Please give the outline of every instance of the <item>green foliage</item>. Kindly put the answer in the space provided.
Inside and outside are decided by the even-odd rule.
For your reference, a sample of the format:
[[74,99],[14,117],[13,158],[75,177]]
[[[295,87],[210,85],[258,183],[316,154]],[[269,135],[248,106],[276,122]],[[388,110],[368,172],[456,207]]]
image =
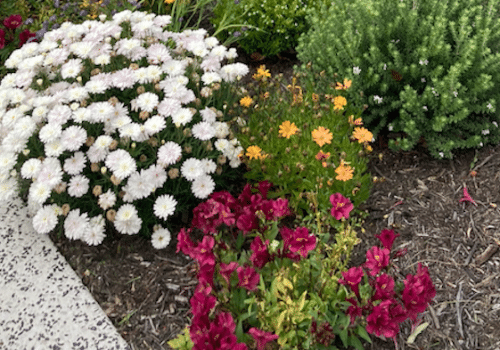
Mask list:
[[303,63],[311,62],[315,72],[324,71],[326,77],[322,85],[327,85],[334,73],[353,79],[353,87],[347,95],[354,101],[364,104],[369,108],[364,119],[375,134],[386,128],[403,136],[391,141],[390,146],[395,149],[409,150],[424,137],[432,156],[452,158],[452,151],[456,149],[480,147],[488,143],[498,143],[500,139],[496,110],[500,92],[496,87],[500,82],[500,56],[498,52],[500,35],[500,23],[498,17],[500,8],[498,0],[448,1],[423,0],[418,2],[407,0],[345,0],[334,2],[329,10],[320,11],[308,17],[311,29],[299,39],[298,57]]
[[[287,86],[279,79],[267,83],[267,77],[258,76],[266,71],[261,67],[255,77],[259,79],[253,91],[248,92],[247,97],[239,102],[246,106],[249,101],[249,95],[253,95],[252,102],[248,109],[243,106],[237,107],[235,114],[248,121],[237,136],[246,152],[242,160],[247,164],[248,170],[244,177],[254,182],[267,180],[279,188],[271,197],[287,196],[293,209],[300,215],[306,215],[316,208],[327,213],[331,205],[329,198],[332,193],[338,192],[351,200],[355,208],[367,199],[371,188],[371,178],[367,171],[367,160],[365,156],[372,148],[367,144],[372,138],[371,132],[353,124],[356,119],[360,125],[360,109],[344,100],[345,90],[331,89],[330,94],[320,96],[313,93],[313,81],[303,81],[304,90],[295,78],[293,83]],[[314,139],[315,131],[325,128],[331,139],[321,146]],[[353,129],[364,131],[368,141],[354,140]],[[283,129],[287,122],[297,131],[290,135],[283,135]],[[343,170],[347,172],[342,179]],[[349,167],[353,175],[349,175]],[[254,154],[260,149],[260,153]]]
[[307,0],[303,1],[297,0],[220,0],[214,8],[212,22],[216,28],[219,28],[228,11],[236,13],[236,17],[241,17],[241,22],[247,27],[242,29],[231,27],[221,33],[221,38],[226,39],[232,36],[239,36],[238,44],[248,53],[259,52],[265,56],[273,56],[287,50],[295,48],[299,35],[308,29],[305,19],[306,14],[310,9],[314,9],[325,0]]
[[190,338],[189,332],[189,328],[187,327],[186,326],[183,333],[178,335],[175,339],[171,340],[167,343],[172,349],[183,350],[191,350],[193,346],[193,343]]

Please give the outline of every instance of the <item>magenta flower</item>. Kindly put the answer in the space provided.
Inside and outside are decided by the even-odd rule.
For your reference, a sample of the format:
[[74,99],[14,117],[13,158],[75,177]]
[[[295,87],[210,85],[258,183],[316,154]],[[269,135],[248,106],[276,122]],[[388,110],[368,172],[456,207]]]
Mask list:
[[177,254],[180,251],[184,252],[183,253],[192,257],[191,255],[194,251],[194,244],[190,238],[189,235],[192,231],[192,229],[188,229],[187,232],[183,227],[178,234],[177,238],[178,240],[176,251]]
[[402,299],[409,316],[413,320],[415,320],[418,314],[424,311],[435,296],[436,292],[435,288],[429,275],[427,267],[422,267],[421,263],[418,263],[417,274],[414,276],[409,273],[404,281],[405,287],[402,294]]
[[467,189],[465,185],[464,184],[463,193],[463,197],[459,200],[460,204],[462,202],[469,202],[477,206],[476,202],[473,200],[469,194]]
[[250,258],[253,265],[257,268],[262,268],[266,263],[270,261],[270,255],[268,251],[269,239],[264,243],[260,237],[261,236],[256,236],[252,242],[250,248],[253,252]]
[[256,287],[260,280],[260,276],[254,268],[250,267],[243,268],[241,266],[237,268],[238,278],[239,278],[239,282],[238,286],[242,287],[250,291],[255,291]]
[[365,263],[366,268],[370,269],[369,275],[374,276],[381,271],[380,270],[388,266],[389,262],[389,258],[390,252],[387,248],[381,248],[374,246],[369,250],[367,251],[366,255],[367,259]]
[[384,247],[390,251],[391,251],[393,244],[394,240],[401,235],[399,234],[395,234],[394,231],[395,230],[383,229],[380,234],[374,236],[379,239]]
[[298,252],[304,258],[306,257],[309,251],[313,250],[316,246],[316,237],[313,235],[309,235],[308,228],[302,227],[295,230],[295,231],[289,247],[290,251],[294,253]]
[[366,321],[367,321],[366,330],[369,333],[374,334],[378,336],[384,336],[387,338],[394,338],[399,331],[399,326],[391,317],[390,312],[390,308],[393,302],[393,299],[388,299],[381,302],[381,303],[374,307],[370,315],[367,316]]
[[378,300],[387,299],[391,298],[394,294],[394,289],[395,283],[392,277],[386,274],[382,274],[376,278],[375,285],[375,289],[376,291],[373,297],[373,300]]
[[245,234],[253,230],[258,228],[258,222],[257,218],[255,214],[249,207],[245,207],[243,210],[242,214],[240,214],[236,222],[236,225],[238,229],[242,230],[244,234]]
[[0,29],[0,49],[2,49],[5,45],[5,31],[2,29]]
[[20,40],[19,47],[20,47],[26,43],[29,39],[36,36],[36,33],[33,33],[26,29],[27,30],[22,31],[19,35]]
[[3,23],[6,28],[14,30],[15,29],[19,27],[22,23],[22,16],[20,15],[12,15],[4,19]]
[[338,283],[349,286],[351,289],[356,295],[359,299],[359,284],[364,274],[362,268],[360,267],[351,267],[348,271],[344,272],[342,272],[342,279],[339,279]]
[[346,302],[347,301],[351,303],[351,306],[348,307],[347,312],[347,313],[350,317],[351,326],[355,321],[357,317],[361,317],[362,315],[362,308],[360,308],[358,304],[356,299],[352,298],[346,298]]
[[331,210],[331,215],[336,218],[335,219],[339,220],[343,217],[347,219],[349,218],[349,214],[352,209],[353,209],[353,205],[350,200],[339,193],[335,193],[330,196],[330,201],[333,207]]
[[194,250],[193,254],[193,258],[197,260],[200,266],[203,265],[208,264],[212,266],[215,265],[215,257],[213,251],[213,249],[215,242],[214,238],[211,236],[204,236],[203,239]]
[[288,206],[288,199],[278,198],[272,202],[274,218],[280,218],[291,214],[290,210]]
[[239,266],[237,262],[233,261],[228,264],[222,263],[220,265],[220,271],[219,269],[220,274],[225,281],[226,281],[229,286],[230,282],[230,277],[233,272]]
[[255,341],[256,346],[257,350],[265,350],[265,345],[269,342],[278,339],[279,336],[275,334],[258,329],[254,327],[253,327],[249,329],[248,333],[252,336]]
[[266,180],[267,181],[263,181],[259,182],[258,187],[258,189],[261,194],[263,198],[267,198],[267,194],[269,190],[272,186],[272,184]]

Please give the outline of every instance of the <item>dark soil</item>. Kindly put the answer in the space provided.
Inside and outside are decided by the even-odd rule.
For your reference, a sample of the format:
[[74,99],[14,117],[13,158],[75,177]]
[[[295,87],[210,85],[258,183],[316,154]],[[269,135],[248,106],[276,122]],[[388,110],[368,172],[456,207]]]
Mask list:
[[[362,264],[367,249],[378,242],[373,236],[385,228],[393,228],[402,235],[396,240],[394,249],[408,248],[408,253],[398,261],[402,277],[415,272],[419,262],[427,266],[436,287],[437,294],[432,305],[423,315],[423,321],[430,324],[417,338],[413,344],[406,343],[411,331],[411,324],[403,324],[398,341],[399,349],[500,349],[500,258],[497,252],[500,242],[500,212],[496,205],[500,203],[500,146],[459,153],[454,160],[434,160],[422,149],[404,153],[395,153],[387,149],[385,139],[381,137],[375,143],[369,166],[372,175],[378,177],[369,200],[361,207],[369,213],[364,226],[364,232],[357,232],[361,242],[354,251],[353,264]],[[157,251],[148,240],[132,236],[125,236],[97,247],[90,247],[83,243],[53,238],[57,246],[117,328],[133,349],[169,349],[167,341],[177,336],[189,322],[189,300],[196,285],[195,264],[188,258],[175,252],[176,243],[174,232],[169,248]],[[282,73],[289,78],[294,64],[298,63],[292,54],[257,62],[242,54],[239,59],[250,66],[252,72],[262,63],[274,74]],[[374,339],[374,345],[366,345],[367,349],[394,349],[393,342]],[[478,205],[459,203],[465,185]],[[474,178],[470,173],[472,169],[478,172]]]

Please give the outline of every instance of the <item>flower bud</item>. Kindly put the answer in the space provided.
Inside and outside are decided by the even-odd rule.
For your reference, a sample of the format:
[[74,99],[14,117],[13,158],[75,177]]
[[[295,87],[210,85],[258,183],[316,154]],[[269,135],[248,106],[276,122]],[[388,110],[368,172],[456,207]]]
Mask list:
[[105,14],[101,14],[100,16],[99,14],[99,18],[101,22],[104,22],[106,19],[106,15]]
[[97,197],[98,196],[101,194],[102,194],[102,186],[98,185],[94,186],[94,187],[92,191],[93,195]]
[[133,149],[137,148],[136,147],[136,143],[134,142],[132,142],[131,147]]
[[141,86],[137,87],[136,92],[137,90],[137,94],[140,94],[138,95],[145,93],[145,88],[142,84]]
[[80,76],[79,75],[76,79],[78,83],[81,83],[82,81],[82,77]]
[[139,114],[139,118],[142,120],[146,120],[148,119],[150,115],[149,112],[145,111],[141,111]]
[[61,208],[62,210],[62,214],[66,217],[70,210],[70,205],[68,203],[64,203],[66,204],[63,204]]
[[91,170],[92,172],[96,172],[100,171],[100,168],[98,164],[96,163],[91,163]]
[[192,153],[192,147],[190,146],[185,146],[184,149],[185,152],[189,154]]
[[139,161],[143,163],[147,161],[147,159],[148,159],[146,155],[143,154],[139,157]]
[[43,83],[43,79],[37,79],[37,81],[36,81],[39,86],[41,86]]
[[139,65],[136,63],[131,63],[129,66],[130,69],[135,70],[139,69]]
[[100,170],[103,175],[107,173],[107,167],[103,166]]
[[116,186],[120,184],[121,180],[119,179],[114,175],[112,175],[110,179],[111,182]]
[[67,184],[65,183],[67,182],[61,182],[57,185],[56,185],[54,189],[56,193],[60,194],[64,192],[65,192]]
[[177,168],[173,168],[168,171],[168,174],[171,179],[175,179],[175,178],[179,177],[179,170]]
[[116,214],[116,211],[113,209],[106,211],[106,216],[107,220],[111,221],[109,222],[114,222]]
[[118,141],[114,139],[113,140],[110,144],[109,146],[109,150],[111,150],[111,151],[116,149],[118,145]]

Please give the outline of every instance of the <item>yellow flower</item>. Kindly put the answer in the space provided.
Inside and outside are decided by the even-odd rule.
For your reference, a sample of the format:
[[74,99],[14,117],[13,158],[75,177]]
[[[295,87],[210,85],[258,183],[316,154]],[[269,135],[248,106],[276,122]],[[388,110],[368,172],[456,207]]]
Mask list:
[[247,96],[243,97],[240,101],[240,105],[244,107],[248,107],[253,103],[253,99],[250,96]]
[[365,148],[367,152],[372,152],[373,149],[370,145],[366,145]]
[[361,127],[356,127],[353,132],[353,137],[358,140],[359,143],[367,142],[371,142],[373,135],[370,131],[365,128]]
[[318,102],[319,100],[319,95],[315,93],[312,93],[312,99],[314,102]]
[[324,129],[326,128],[320,126],[316,129],[312,131],[312,137],[315,142],[321,147],[325,144],[330,144],[333,137],[332,133],[328,130],[330,129]]
[[292,123],[289,121],[284,121],[279,127],[279,132],[280,136],[285,137],[288,139],[293,135],[299,130],[295,124],[296,123]]
[[351,80],[345,79],[344,80],[344,84],[337,82],[336,90],[346,90],[351,87],[352,82]]
[[249,146],[247,149],[247,151],[246,156],[247,156],[251,159],[255,158],[256,159],[263,159],[266,157],[261,154],[262,149],[260,147],[256,146]]
[[347,181],[353,178],[353,170],[349,165],[345,165],[343,160],[341,160],[341,163],[338,168],[335,169],[335,171],[338,175],[336,177],[337,180],[343,181]]
[[334,109],[337,110],[342,110],[345,105],[347,104],[347,100],[342,96],[338,96],[334,98]]
[[171,4],[175,2],[175,0],[165,0],[164,3],[167,4]]

